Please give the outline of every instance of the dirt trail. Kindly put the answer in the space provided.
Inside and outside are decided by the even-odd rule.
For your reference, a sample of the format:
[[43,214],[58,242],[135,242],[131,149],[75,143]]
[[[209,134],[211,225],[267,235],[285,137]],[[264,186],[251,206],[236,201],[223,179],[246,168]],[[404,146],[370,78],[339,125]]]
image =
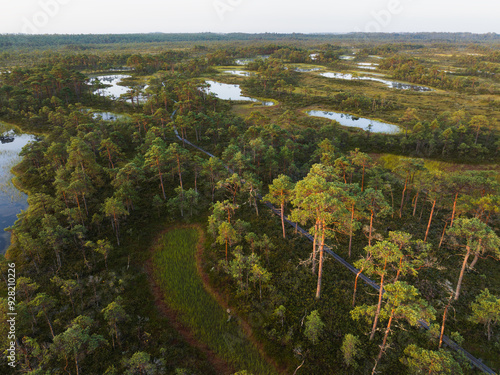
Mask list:
[[[199,236],[199,240],[197,245],[196,260],[196,265],[198,273],[203,283],[205,289],[225,310],[229,309],[234,311],[228,304],[226,299],[211,286],[210,284],[208,275],[203,271],[202,263],[205,239],[205,234],[199,225],[194,226],[198,230]],[[263,359],[271,365],[278,374],[286,374],[286,369],[279,366],[276,361],[267,355],[264,349],[264,345],[255,338],[250,324],[239,316],[237,318],[248,339],[258,350]]]
[[[152,262],[154,246],[153,245],[151,252],[151,256],[144,266],[149,280],[154,299],[155,305],[164,316],[167,317],[174,329],[179,332],[182,337],[189,345],[198,349],[205,354],[206,358],[212,365],[218,375],[229,375],[235,373],[235,370],[226,361],[221,358],[204,343],[196,339],[191,329],[181,322],[178,312],[168,306],[164,298],[163,291],[154,278],[153,262]],[[189,226],[181,226],[171,227],[160,233],[158,238],[160,238],[168,231],[183,228],[187,228],[192,227],[198,229],[194,226]]]
[[[154,246],[151,251],[151,258],[145,263],[145,268],[148,275],[153,295],[155,300],[155,304],[162,314],[168,318],[174,328],[179,332],[186,342],[200,350],[206,355],[207,359],[214,367],[218,375],[229,375],[235,373],[234,369],[204,343],[196,339],[191,329],[181,322],[177,311],[169,307],[164,298],[163,291],[154,278],[153,262],[152,262]],[[158,235],[160,239],[167,231],[183,228],[192,228],[197,230],[199,237],[195,256],[197,272],[202,281],[205,291],[213,297],[224,310],[230,309],[234,311],[228,304],[226,299],[220,294],[210,285],[208,276],[203,270],[202,263],[205,239],[205,234],[200,225],[195,224],[181,225],[167,228]],[[238,316],[237,318],[248,339],[258,350],[263,359],[271,365],[278,374],[286,374],[286,369],[279,367],[276,361],[269,357],[265,352],[263,344],[256,339],[249,323]]]

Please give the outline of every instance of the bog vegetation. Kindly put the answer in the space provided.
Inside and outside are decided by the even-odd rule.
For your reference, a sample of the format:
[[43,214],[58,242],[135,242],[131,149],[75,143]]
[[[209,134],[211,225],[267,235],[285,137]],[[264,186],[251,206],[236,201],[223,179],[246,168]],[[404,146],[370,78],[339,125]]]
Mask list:
[[[11,228],[12,244],[0,263],[2,278],[7,281],[9,264],[16,265],[16,373],[44,374],[216,374],[212,359],[203,351],[189,345],[157,308],[150,284],[152,276],[163,289],[167,303],[202,342],[239,374],[360,374],[385,373],[472,374],[478,372],[463,355],[445,346],[445,334],[497,372],[500,368],[500,253],[499,108],[500,41],[496,35],[412,34],[405,36],[327,36],[247,35],[174,35],[32,36],[0,36],[0,118],[40,137],[21,151],[22,161],[15,168],[17,186],[29,193],[28,208]],[[397,124],[400,133],[387,134],[344,127],[339,122],[307,116],[309,109],[333,111]],[[204,288],[194,260],[198,235],[194,229],[163,230],[184,222],[197,224],[207,234],[200,262],[210,284],[232,307],[229,315]],[[207,92],[207,80],[241,85],[244,95],[270,101],[275,105],[222,100]],[[130,75],[119,84],[126,90],[118,99],[98,94],[108,86],[102,77],[117,73]],[[1,373],[8,373],[8,324],[0,324]],[[326,245],[360,270],[355,275],[326,254]],[[8,308],[6,283],[0,285],[0,308],[5,316]],[[310,232],[312,242],[285,221],[285,216]],[[324,72],[351,73],[350,80],[321,76]],[[381,77],[401,83],[394,87],[362,77]],[[380,286],[377,293],[360,279],[361,272]],[[156,271],[148,276],[145,265],[150,258]],[[418,327],[422,319],[431,326],[427,331]],[[227,70],[242,70],[249,75],[229,74]],[[271,202],[279,215],[274,214],[263,202]]]

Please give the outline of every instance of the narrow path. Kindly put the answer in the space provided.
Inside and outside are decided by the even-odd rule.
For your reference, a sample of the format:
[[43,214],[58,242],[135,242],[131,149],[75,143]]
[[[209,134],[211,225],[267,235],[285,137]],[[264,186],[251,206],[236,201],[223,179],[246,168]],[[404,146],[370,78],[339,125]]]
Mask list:
[[[205,233],[200,224],[185,224],[169,227],[160,233],[151,249],[151,256],[146,265],[146,269],[155,299],[155,304],[163,314],[171,320],[173,326],[189,344],[203,352],[218,374],[228,375],[244,369],[256,375],[263,374],[283,374],[276,362],[266,354],[263,346],[255,337],[250,325],[231,310],[232,321],[227,320],[226,310],[230,307],[224,297],[211,287],[208,276],[203,270],[203,256],[205,240]],[[196,231],[196,241],[187,247],[181,234],[183,230]],[[170,275],[182,283],[173,285],[162,275]],[[186,252],[174,249],[191,249]],[[175,230],[180,237],[175,237]],[[229,351],[234,353],[228,357]]]
[[[155,280],[153,264],[154,250],[154,245],[151,249],[151,256],[145,264],[145,268],[150,284],[152,293],[154,297],[154,302],[159,311],[167,318],[172,326],[183,338],[189,345],[196,348],[205,354],[206,358],[215,370],[217,375],[229,375],[234,373],[236,371],[232,367],[212,350],[204,343],[196,339],[191,329],[181,322],[178,316],[178,312],[168,306],[164,298],[164,292]],[[165,230],[158,235],[160,239],[167,231],[181,228],[181,226],[177,227],[172,227]]]
[[[487,374],[495,375],[495,372],[482,362],[482,360],[475,357],[452,340],[448,336],[444,335],[443,340],[449,347],[462,354],[477,368]],[[330,246],[324,245],[325,252],[330,255],[338,262],[355,274],[356,274],[360,271],[340,256],[331,250]],[[313,241],[313,237],[296,223],[290,220],[285,215],[284,220],[295,229],[311,241]],[[211,157],[217,158],[214,155],[195,145],[187,140],[180,137],[174,124],[174,130],[176,137],[184,143],[193,147]],[[379,285],[372,280],[362,273],[361,273],[359,277],[375,290],[379,291]],[[272,212],[281,217],[280,211],[274,207],[270,202],[264,201],[261,195],[257,195],[258,199],[262,201]],[[420,319],[419,325],[428,330],[430,329],[429,323]],[[225,165],[225,166],[231,173],[235,173],[232,169]]]
[[[200,238],[197,248],[196,256],[196,265],[198,273],[203,283],[205,290],[226,310],[235,311],[228,304],[226,299],[211,286],[208,275],[204,271],[202,266],[203,264],[203,257],[205,238],[205,232],[198,225],[197,227]],[[267,362],[273,366],[277,373],[284,374],[285,369],[280,367],[277,362],[266,354],[263,344],[256,339],[250,324],[239,316],[236,316],[242,328],[250,341],[258,350],[260,354]]]

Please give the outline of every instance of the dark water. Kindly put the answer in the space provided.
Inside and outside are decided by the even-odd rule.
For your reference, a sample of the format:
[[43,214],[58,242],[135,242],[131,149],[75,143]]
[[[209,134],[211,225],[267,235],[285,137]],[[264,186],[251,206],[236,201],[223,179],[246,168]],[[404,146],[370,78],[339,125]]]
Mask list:
[[23,210],[27,208],[27,195],[17,190],[12,183],[12,176],[10,169],[20,161],[19,151],[29,142],[35,140],[34,136],[17,132],[12,127],[7,124],[0,122],[0,253],[4,253],[10,244],[10,233],[3,230],[6,228],[12,226],[17,219],[17,215]]
[[362,118],[353,116],[348,114],[333,112],[325,111],[311,110],[306,113],[311,116],[327,118],[336,121],[344,126],[361,128],[365,130],[369,130],[375,133],[395,133],[399,132],[399,127],[395,125],[373,120],[366,118]]

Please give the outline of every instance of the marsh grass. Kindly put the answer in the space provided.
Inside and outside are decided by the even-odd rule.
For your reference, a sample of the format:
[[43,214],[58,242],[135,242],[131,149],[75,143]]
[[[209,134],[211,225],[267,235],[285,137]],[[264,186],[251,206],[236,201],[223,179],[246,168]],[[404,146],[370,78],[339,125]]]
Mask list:
[[[499,165],[497,163],[493,162],[489,164],[485,163],[479,164],[461,164],[426,158],[417,158],[422,160],[426,169],[430,171],[443,171],[450,172],[458,170],[493,170],[500,171]],[[393,170],[399,165],[402,159],[408,158],[408,156],[404,156],[391,154],[379,154],[379,157],[375,157],[383,167],[388,169]]]
[[205,289],[196,267],[196,254],[199,238],[198,230],[193,228],[181,228],[168,231],[157,242],[153,260],[154,266],[155,278],[164,291],[166,301],[170,307],[178,311],[181,321],[190,327],[197,338],[206,344],[215,352],[239,370],[246,370],[255,374],[270,374],[274,373],[270,366],[261,357],[258,351],[246,337],[243,331],[234,317],[228,322],[228,314]]

